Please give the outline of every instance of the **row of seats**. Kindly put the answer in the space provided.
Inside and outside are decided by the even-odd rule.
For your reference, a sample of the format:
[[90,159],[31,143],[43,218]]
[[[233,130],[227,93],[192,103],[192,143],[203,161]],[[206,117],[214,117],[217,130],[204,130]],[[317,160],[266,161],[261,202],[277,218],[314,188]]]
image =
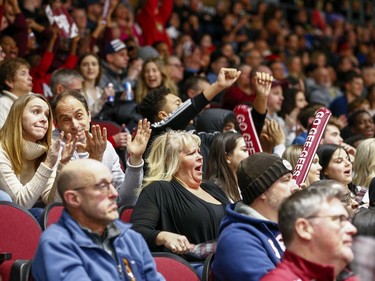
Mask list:
[[[43,213],[40,225],[30,212],[26,209],[14,203],[0,201],[0,224],[3,228],[0,232],[0,275],[3,281],[23,281],[32,280],[30,272],[31,268],[31,261],[37,248],[42,231],[52,224],[58,221],[64,208],[61,203],[53,203],[47,206]],[[200,281],[198,275],[188,262],[175,254],[162,252],[164,253],[152,253],[156,263],[158,271],[164,275],[167,281]],[[124,206],[119,209],[120,219],[125,222],[129,222],[133,210],[132,206]],[[207,281],[211,280],[210,271],[212,255],[207,258],[202,281]]]

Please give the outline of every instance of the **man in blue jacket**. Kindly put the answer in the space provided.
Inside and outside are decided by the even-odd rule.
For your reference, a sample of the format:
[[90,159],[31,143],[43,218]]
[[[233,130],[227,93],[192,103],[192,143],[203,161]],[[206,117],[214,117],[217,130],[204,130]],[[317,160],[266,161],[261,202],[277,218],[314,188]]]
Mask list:
[[237,171],[238,183],[243,200],[227,206],[226,215],[221,223],[218,244],[212,268],[216,281],[260,280],[262,276],[276,267],[284,252],[284,247],[278,225],[278,210],[283,200],[291,195],[298,188],[292,177],[292,168],[289,162],[275,155],[262,152],[250,155],[247,159],[242,160]]
[[68,163],[62,170],[57,180],[58,190],[64,204],[65,209],[58,223],[51,226],[42,234],[32,267],[32,272],[35,280],[127,280],[166,280],[156,270],[155,262],[142,236],[130,229],[130,225],[125,224],[118,220],[117,202],[118,192],[112,183],[113,177],[111,171],[101,162],[91,159],[80,159]]

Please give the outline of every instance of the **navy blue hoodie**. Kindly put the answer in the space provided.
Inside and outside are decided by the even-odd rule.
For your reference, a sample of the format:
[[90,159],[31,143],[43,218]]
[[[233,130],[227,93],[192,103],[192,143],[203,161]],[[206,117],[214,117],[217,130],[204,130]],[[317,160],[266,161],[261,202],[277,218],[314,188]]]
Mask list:
[[212,268],[216,281],[239,281],[237,280],[246,281],[252,280],[257,281],[264,275],[276,267],[282,256],[284,251],[283,243],[281,241],[281,235],[277,223],[266,220],[252,208],[241,201],[227,206],[226,211],[226,215],[222,221],[220,228],[220,234],[217,248],[213,263]]

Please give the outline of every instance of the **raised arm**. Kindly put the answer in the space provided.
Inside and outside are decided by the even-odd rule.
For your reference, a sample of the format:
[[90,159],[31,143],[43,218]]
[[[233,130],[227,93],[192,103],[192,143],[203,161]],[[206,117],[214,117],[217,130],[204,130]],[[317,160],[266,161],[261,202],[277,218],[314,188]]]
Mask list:
[[253,107],[258,113],[262,114],[266,114],[267,110],[267,101],[270,91],[273,79],[272,75],[268,73],[262,72],[256,72],[256,76],[252,77],[252,82],[253,88],[256,94],[255,101],[254,99]]
[[150,123],[146,119],[142,119],[144,120],[139,120],[138,125],[137,132],[133,140],[131,140],[131,136],[132,135],[128,134],[127,147],[127,151],[130,156],[127,162],[124,182],[121,187],[119,191],[119,205],[135,205],[137,201],[142,185],[143,177],[143,168],[144,162],[142,158],[147,146],[147,144],[151,134]]
[[206,89],[203,92],[204,97],[205,96],[208,101],[210,101],[218,94],[225,89],[229,87],[237,80],[241,73],[241,71],[239,71],[233,68],[222,68],[219,73],[218,76],[217,81],[215,82]]

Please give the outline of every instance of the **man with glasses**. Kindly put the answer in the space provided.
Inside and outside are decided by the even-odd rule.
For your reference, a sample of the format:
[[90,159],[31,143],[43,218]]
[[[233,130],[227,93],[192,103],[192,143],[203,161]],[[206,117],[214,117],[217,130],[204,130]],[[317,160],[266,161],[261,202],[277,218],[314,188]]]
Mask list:
[[118,220],[119,216],[117,202],[118,192],[112,183],[113,177],[111,171],[102,163],[92,159],[81,159],[68,163],[62,170],[57,181],[58,191],[63,201],[65,209],[57,224],[50,226],[43,234],[33,261],[32,272],[35,280],[127,280],[166,280],[156,270],[155,263],[145,242],[141,235],[130,229],[130,225],[125,224]]
[[83,80],[84,80],[81,74],[75,70],[71,69],[64,68],[60,68],[60,69],[54,71],[51,76],[50,81],[50,89],[53,97],[56,96],[62,92],[62,91],[71,90],[78,91],[76,92],[82,93],[83,84]]
[[357,280],[355,276],[351,276],[346,269],[347,265],[353,260],[352,242],[352,238],[357,232],[356,228],[351,224],[349,215],[342,202],[344,199],[344,194],[338,188],[334,188],[328,183],[324,186],[320,183],[316,187],[313,183],[308,189],[299,191],[291,195],[281,206],[279,213],[279,228],[282,234],[283,240],[286,247],[282,262],[278,264],[274,270],[261,279],[262,281],[283,280],[335,280],[340,275],[339,280]]
[[184,67],[179,57],[174,55],[172,55],[167,57],[167,62],[166,67],[167,65],[167,70],[171,78],[176,84],[180,86],[180,84],[184,79]]

